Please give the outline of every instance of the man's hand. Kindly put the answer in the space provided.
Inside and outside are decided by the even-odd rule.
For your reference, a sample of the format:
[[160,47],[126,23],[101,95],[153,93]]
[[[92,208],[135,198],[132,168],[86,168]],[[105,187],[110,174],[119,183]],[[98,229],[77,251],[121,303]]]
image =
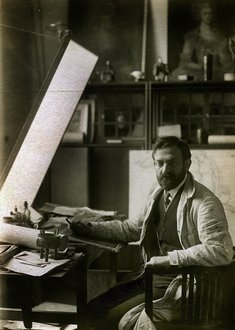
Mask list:
[[92,229],[92,225],[89,223],[86,224],[78,221],[73,221],[73,222],[66,219],[70,226],[71,230],[77,234],[77,235],[82,236],[90,236]]
[[162,267],[166,267],[170,266],[169,257],[167,256],[159,256],[161,257],[157,256],[159,257],[151,257],[151,258],[145,265],[145,267],[155,267],[157,266]]

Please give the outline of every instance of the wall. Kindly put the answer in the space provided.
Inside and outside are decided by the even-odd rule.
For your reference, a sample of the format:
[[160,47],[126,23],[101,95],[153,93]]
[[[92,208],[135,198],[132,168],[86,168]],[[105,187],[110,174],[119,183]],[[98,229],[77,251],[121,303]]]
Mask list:
[[[130,74],[134,70],[141,70],[143,62],[142,59],[143,34],[144,6],[145,0],[127,0],[124,2],[120,0],[107,1],[107,0],[94,1],[90,0],[71,0],[69,14],[69,28],[74,39],[83,46],[87,48],[99,56],[99,60],[95,71],[99,74],[105,67],[106,60],[110,60],[114,68],[115,72],[116,81],[121,82],[134,81]],[[148,0],[148,13],[146,51],[146,80],[153,80],[152,72],[153,64],[157,62],[158,56],[161,56],[165,63],[167,60],[167,16],[168,0]],[[94,74],[92,78],[94,81],[98,81],[98,77]]]
[[[1,126],[0,133],[0,138],[2,142],[0,145],[0,173],[13,147],[25,120],[53,58],[54,53],[58,46],[58,41],[56,38],[56,29],[50,24],[60,22],[66,26],[68,19],[68,0],[42,0],[34,1],[26,0],[22,1],[14,0],[0,1],[1,10],[0,13],[0,22],[2,25],[0,31],[1,38],[0,39],[1,80],[0,117]],[[147,39],[147,69],[150,80],[152,76],[152,67],[159,55],[167,62],[167,0],[149,0],[149,25]],[[37,36],[30,32],[37,32]],[[53,42],[50,37],[54,37]]]
[[[18,0],[9,0],[7,1],[1,1],[0,23],[2,24],[0,31],[1,37],[0,53],[2,66],[1,67],[1,90],[0,107],[1,121],[0,138],[2,142],[0,145],[0,173],[3,168],[20,132],[53,59],[59,44],[57,37],[55,24],[60,23],[65,26],[68,22],[68,0],[39,0],[35,1],[25,0],[19,2]],[[149,0],[150,11],[149,13],[148,46],[150,46],[148,61],[148,65],[150,76],[152,71],[152,66],[158,56],[166,57],[166,34],[167,0]]]
[[152,56],[151,55],[152,64],[159,56],[163,58],[163,62],[167,63],[167,16],[168,4],[168,0],[150,0],[150,21],[152,32],[150,31],[148,38],[149,38],[148,46],[150,47]]
[[0,1],[0,43],[1,76],[0,105],[0,137],[1,141],[0,152],[0,173],[6,162],[18,136],[47,73],[53,59],[58,49],[59,41],[58,41],[55,29],[50,27],[50,23],[61,21],[67,23],[67,9],[68,0],[39,0],[35,1],[27,0],[9,0],[5,1]]
[[1,153],[0,157],[1,161],[1,170],[10,152],[14,145],[32,103],[32,90],[37,88],[37,72],[31,70],[34,59],[34,55],[31,51],[33,40],[32,36],[28,33],[23,33],[21,29],[27,31],[33,29],[33,20],[30,9],[30,0],[22,2],[19,8],[15,6],[16,1],[1,1],[0,21],[1,25],[0,31],[1,37],[1,107],[0,111],[1,115]]

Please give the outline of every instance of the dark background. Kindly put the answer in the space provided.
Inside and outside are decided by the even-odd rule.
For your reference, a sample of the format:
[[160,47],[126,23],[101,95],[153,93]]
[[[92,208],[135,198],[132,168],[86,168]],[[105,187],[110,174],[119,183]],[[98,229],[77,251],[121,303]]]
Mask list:
[[110,60],[115,70],[116,81],[121,82],[134,81],[130,74],[132,71],[141,69],[142,41],[143,30],[144,0],[116,0],[112,1],[108,0],[101,0],[97,1],[91,0],[70,0],[69,21],[69,29],[71,30],[73,39],[86,48],[98,55],[99,59],[95,71],[99,71],[103,69],[107,60]]

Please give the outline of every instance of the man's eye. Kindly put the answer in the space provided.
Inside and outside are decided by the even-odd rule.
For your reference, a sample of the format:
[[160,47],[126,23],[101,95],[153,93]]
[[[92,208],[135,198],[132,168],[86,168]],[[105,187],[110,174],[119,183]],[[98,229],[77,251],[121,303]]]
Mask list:
[[164,164],[162,162],[154,160],[154,165],[158,167],[160,167]]
[[171,161],[173,162],[169,162],[168,165],[172,167],[177,166],[177,161]]

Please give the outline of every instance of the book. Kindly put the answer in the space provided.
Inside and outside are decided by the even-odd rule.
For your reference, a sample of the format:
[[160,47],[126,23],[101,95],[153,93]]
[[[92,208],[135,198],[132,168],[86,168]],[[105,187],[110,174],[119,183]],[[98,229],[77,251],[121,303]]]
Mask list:
[[82,132],[66,132],[62,140],[63,143],[83,143],[85,139],[84,133]]
[[2,265],[10,259],[16,254],[20,251],[20,247],[15,245],[7,244],[0,244],[0,265]]
[[170,125],[158,126],[157,130],[158,134],[159,137],[164,136],[175,136],[179,138],[181,138],[182,134],[181,129],[181,125],[177,124],[175,125]]

